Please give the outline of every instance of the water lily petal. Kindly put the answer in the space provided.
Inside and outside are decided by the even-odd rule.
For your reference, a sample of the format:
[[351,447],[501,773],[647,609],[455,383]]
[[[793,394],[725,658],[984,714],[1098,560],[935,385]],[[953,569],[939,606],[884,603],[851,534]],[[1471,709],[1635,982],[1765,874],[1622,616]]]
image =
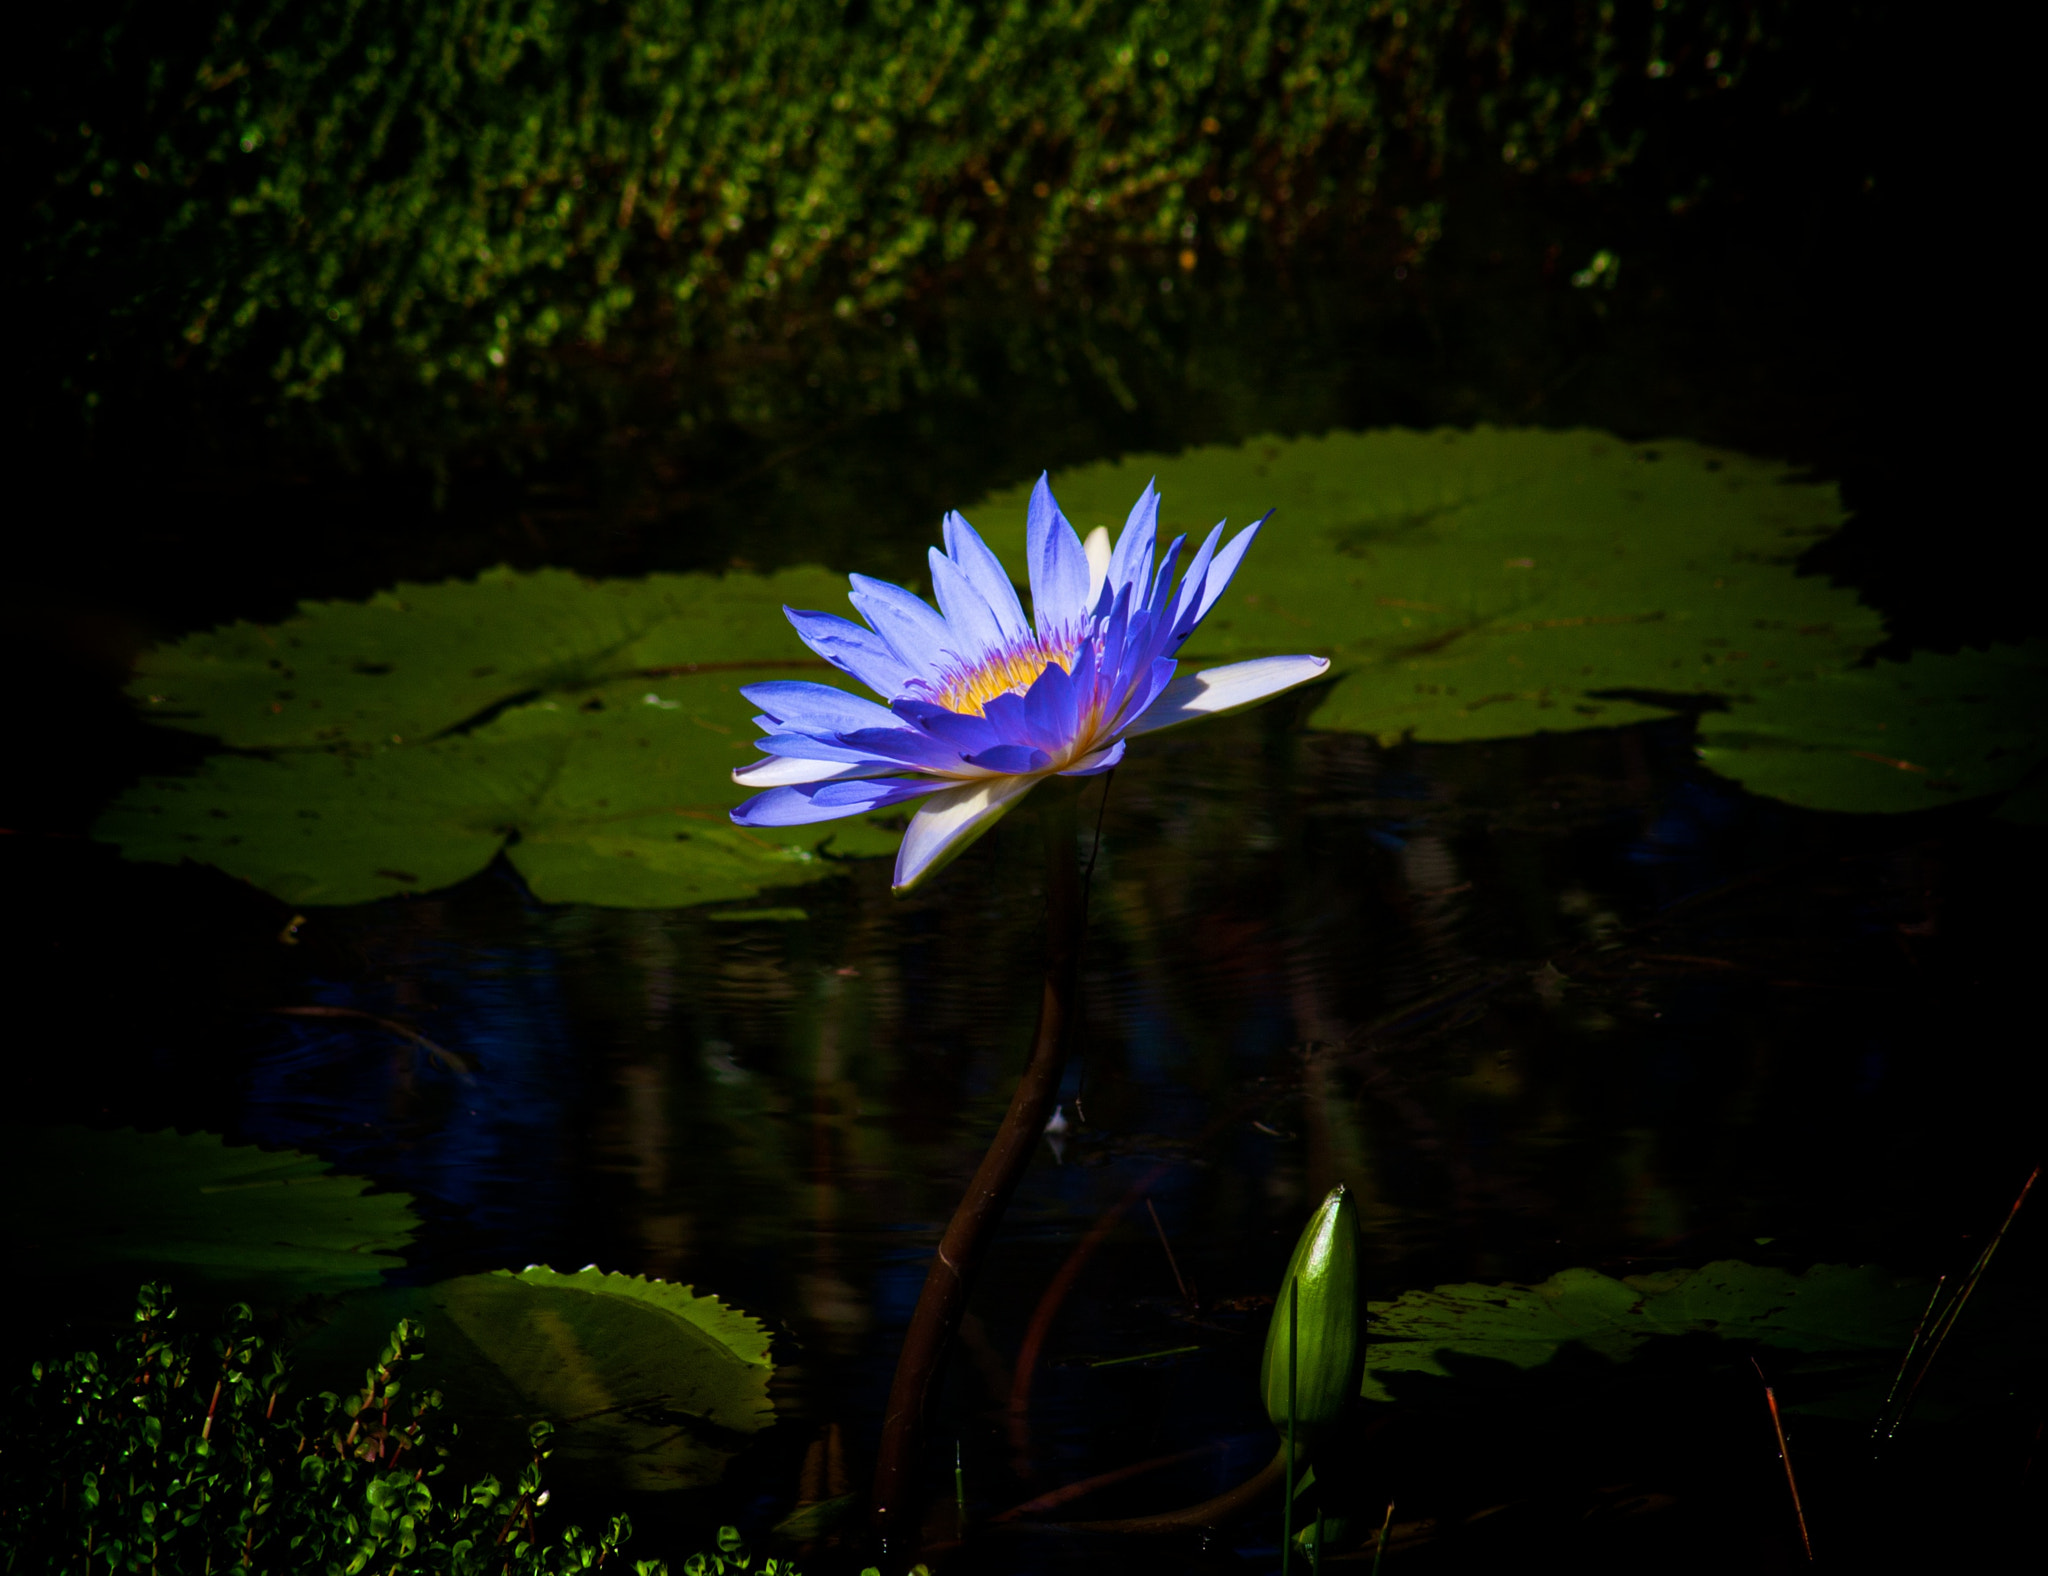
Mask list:
[[996,738],[1011,742],[1024,742],[1049,750],[1059,748],[1065,741],[1057,737],[1040,737],[1031,724],[1026,695],[1007,693],[990,699],[984,706],[983,718]]
[[864,575],[851,575],[849,601],[913,671],[922,676],[932,676],[947,667],[951,648],[961,643],[942,616],[926,602],[899,586]]
[[1179,665],[1175,658],[1156,658],[1142,679],[1132,685],[1118,709],[1106,718],[1105,732],[1123,734],[1135,731],[1131,725],[1146,713],[1175,678]]
[[1126,747],[1125,741],[1120,739],[1106,748],[1093,752],[1057,775],[1072,777],[1083,777],[1103,774],[1115,768],[1123,759]]
[[830,613],[800,611],[785,606],[784,613],[800,637],[815,653],[885,698],[902,693],[915,673],[878,633]]
[[1054,501],[1047,477],[1042,474],[1032,492],[1027,513],[1027,556],[1036,630],[1042,639],[1058,640],[1076,631],[1089,610],[1086,600],[1091,576],[1087,556],[1078,537]]
[[1087,604],[1093,616],[1099,616],[1105,591],[1108,587],[1109,575],[1113,551],[1107,527],[1096,526],[1083,541],[1083,548],[1089,562],[1091,579],[1087,596]]
[[[775,787],[746,801],[729,813],[734,824],[756,826],[789,826],[847,817],[945,787],[944,783],[926,779],[886,778],[854,782]],[[839,797],[820,804],[818,797],[829,789]]]
[[1114,602],[1106,618],[1098,623],[1099,636],[1086,644],[1085,650],[1090,654],[1100,653],[1096,663],[1097,671],[1113,680],[1124,652],[1126,632],[1132,608],[1132,588],[1127,583],[1118,589]]
[[1253,523],[1235,537],[1215,555],[1205,576],[1199,600],[1192,610],[1190,628],[1204,618],[1223,593],[1265,521],[1270,516],[1270,512]]
[[964,517],[956,511],[946,515],[943,530],[947,553],[981,592],[1002,630],[1006,642],[1021,642],[1029,636],[1030,628],[1015,588],[998,558]]
[[1151,577],[1160,499],[1154,479],[1148,481],[1146,488],[1131,510],[1117,540],[1107,577],[1115,585],[1146,585]]
[[762,788],[812,783],[874,775],[901,769],[896,763],[847,763],[774,755],[735,769],[732,773],[733,782],[745,787]]
[[966,758],[966,764],[989,771],[1014,775],[1042,772],[1051,765],[1051,756],[1045,751],[1025,744],[1009,743],[995,746]]
[[956,563],[935,547],[928,554],[934,591],[955,644],[951,649],[966,663],[973,664],[1007,644],[998,619],[979,588]]
[[934,794],[912,817],[900,848],[893,880],[895,890],[908,891],[953,859],[994,824],[1042,779],[1034,777],[996,776]]
[[1194,624],[1193,611],[1198,604],[1210,566],[1224,530],[1224,524],[1219,522],[1197,550],[1180,585],[1173,613],[1173,625],[1176,637],[1183,640]]
[[986,718],[951,712],[935,703],[908,697],[892,702],[891,713],[931,736],[963,753],[984,749],[1005,741],[1004,737]]
[[1113,680],[1110,685],[1110,693],[1117,697],[1119,702],[1135,688],[1145,682],[1168,642],[1170,627],[1164,613],[1157,611],[1143,611],[1134,614],[1127,630],[1121,652],[1117,653]]
[[1083,642],[1075,655],[1069,677],[1075,717],[1077,721],[1083,708],[1093,705],[1097,699],[1101,664],[1099,642],[1089,640]]
[[1124,730],[1130,737],[1246,706],[1323,675],[1330,666],[1326,658],[1300,655],[1261,658],[1197,672],[1172,681],[1148,710]]
[[1173,575],[1186,541],[1185,535],[1175,537],[1159,561],[1159,567],[1147,594],[1141,582],[1139,588],[1142,599],[1138,605],[1148,610],[1162,610],[1173,601]]
[[811,794],[813,804],[821,808],[873,810],[945,789],[945,783],[928,778],[903,778],[891,777],[863,781],[841,780],[818,785]]
[[805,681],[770,681],[741,687],[739,693],[752,704],[761,707],[776,723],[797,731],[820,733],[841,733],[863,728],[899,726],[887,709],[877,703],[824,684]]
[[[839,738],[821,739],[809,734],[786,731],[771,734],[754,742],[765,754],[798,759],[835,762],[843,764],[866,764],[895,758],[873,750],[847,744]],[[898,728],[888,731],[898,738],[917,738],[913,730]]]
[[1057,664],[1051,664],[1039,675],[1023,698],[1030,737],[1054,747],[1071,738],[1074,721],[1074,687],[1069,673]]
[[[898,766],[939,773],[958,772],[966,751],[957,742],[936,737],[919,729],[894,728],[885,730],[864,730],[841,737],[846,746],[867,754],[892,761]],[[984,748],[996,741],[984,738],[976,742]]]

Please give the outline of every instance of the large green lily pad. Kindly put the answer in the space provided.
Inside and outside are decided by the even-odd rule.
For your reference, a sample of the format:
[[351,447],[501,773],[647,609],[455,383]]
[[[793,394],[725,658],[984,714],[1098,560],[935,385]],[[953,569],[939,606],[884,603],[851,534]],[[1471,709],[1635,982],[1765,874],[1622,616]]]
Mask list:
[[1658,1336],[1709,1334],[1804,1354],[1903,1351],[1928,1296],[1928,1285],[1869,1267],[1818,1266],[1801,1274],[1729,1260],[1687,1270],[1617,1279],[1584,1267],[1565,1270],[1536,1285],[1451,1285],[1368,1305],[1369,1346],[1362,1395],[1371,1400],[1392,1401],[1388,1377],[1402,1374],[1449,1375],[1446,1356],[1494,1360],[1521,1369],[1539,1368],[1570,1344],[1618,1361]]
[[[1877,615],[1848,592],[1794,572],[1796,557],[1844,519],[1836,488],[1803,480],[1788,466],[1682,441],[1630,445],[1606,433],[1479,428],[1469,431],[1336,433],[1129,457],[1056,475],[1055,493],[1079,529],[1118,525],[1148,478],[1158,477],[1163,531],[1199,535],[1224,516],[1240,524],[1270,508],[1276,512],[1240,576],[1187,648],[1189,658],[1233,658],[1293,651],[1329,655],[1339,678],[1313,715],[1313,725],[1397,739],[1459,740],[1600,727],[1666,714],[1689,698],[1737,696],[1843,668],[1883,635]],[[967,513],[1010,543],[1026,493],[1022,488],[993,496]]]
[[475,729],[435,742],[212,757],[194,776],[145,780],[115,801],[94,832],[133,859],[206,861],[295,903],[344,903],[447,886],[484,868],[502,847],[543,901],[654,907],[733,901],[770,887],[816,880],[836,868],[816,853],[879,854],[893,851],[897,836],[862,819],[787,829],[737,828],[726,815],[747,793],[729,780],[732,768],[755,758],[749,708],[736,689],[780,670],[720,670],[656,678],[638,676],[591,689],[552,694],[509,709]]
[[492,1442],[516,1442],[534,1420],[555,1424],[557,1460],[635,1491],[681,1489],[714,1481],[748,1436],[772,1424],[770,1336],[758,1320],[687,1286],[587,1269],[569,1275],[536,1265],[523,1271],[463,1276],[428,1287],[398,1288],[360,1299],[305,1345],[299,1356],[318,1373],[343,1353],[358,1354],[404,1316],[426,1326],[425,1355],[409,1382],[441,1390],[460,1422]]
[[144,653],[128,691],[149,718],[247,749],[381,747],[426,742],[509,704],[592,689],[614,680],[745,666],[789,668],[782,677],[832,674],[797,642],[781,613],[782,606],[841,608],[848,588],[843,576],[805,567],[767,576],[654,575],[642,580],[588,580],[560,569],[523,573],[499,567],[470,580],[400,585],[365,602],[305,603],[294,617],[272,626],[240,622]]
[[[1894,808],[2011,787],[2041,751],[2024,744],[2041,661],[1999,658],[1986,705],[1970,710],[1983,668],[1924,657],[1906,676],[1849,666],[1881,633],[1876,616],[1848,593],[1794,571],[1799,552],[1840,523],[1837,493],[1775,464],[1682,442],[1632,446],[1603,433],[1481,429],[1266,440],[1092,466],[1059,478],[1061,499],[1078,525],[1118,524],[1148,477],[1159,477],[1168,529],[1201,532],[1217,517],[1278,509],[1253,558],[1187,651],[1196,662],[1304,649],[1331,655],[1337,672],[1313,717],[1323,727],[1447,741],[1628,723],[1711,701],[1731,708],[1708,724],[1707,760],[1759,791],[1835,808]],[[887,854],[896,834],[864,819],[776,831],[730,827],[731,767],[753,758],[740,684],[773,676],[835,676],[805,655],[781,616],[782,605],[841,606],[844,582],[823,570],[610,581],[499,569],[460,583],[403,586],[363,603],[311,603],[277,626],[235,624],[145,656],[133,692],[152,718],[217,737],[245,754],[216,756],[192,777],[144,781],[110,808],[96,832],[135,859],[209,861],[294,903],[342,903],[451,885],[505,851],[541,899],[645,907],[727,902],[831,873],[830,854]],[[974,511],[999,540],[1021,535],[1022,490],[989,498]],[[1883,747],[1908,731],[1921,755]]]
[[11,1254],[48,1284],[108,1283],[129,1299],[137,1281],[159,1277],[181,1290],[281,1307],[310,1294],[331,1294],[375,1286],[395,1266],[417,1223],[406,1194],[368,1192],[370,1184],[307,1154],[229,1145],[218,1135],[110,1131],[65,1127],[7,1129],[0,1151],[14,1216],[9,1232]]
[[1918,654],[1905,662],[1886,661],[1822,675],[1810,683],[1764,689],[1700,721],[1700,755],[1711,768],[1759,793],[1813,808],[1865,812],[1900,811],[1937,806],[2010,790],[2048,755],[2043,703],[2048,700],[2048,642],[1946,655]]

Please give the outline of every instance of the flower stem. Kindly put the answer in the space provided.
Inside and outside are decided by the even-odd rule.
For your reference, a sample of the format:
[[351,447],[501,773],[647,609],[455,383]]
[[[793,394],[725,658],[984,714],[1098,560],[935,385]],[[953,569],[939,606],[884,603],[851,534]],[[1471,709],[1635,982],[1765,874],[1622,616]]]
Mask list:
[[1047,842],[1047,937],[1040,1013],[1029,1059],[1002,1123],[942,1236],[905,1337],[886,1408],[874,1483],[872,1512],[885,1557],[907,1555],[916,1538],[923,1428],[930,1395],[964,1308],[979,1262],[1017,1184],[1036,1151],[1055,1106],[1076,1022],[1078,965],[1085,915],[1085,896],[1076,850],[1076,788],[1056,781],[1040,791]]

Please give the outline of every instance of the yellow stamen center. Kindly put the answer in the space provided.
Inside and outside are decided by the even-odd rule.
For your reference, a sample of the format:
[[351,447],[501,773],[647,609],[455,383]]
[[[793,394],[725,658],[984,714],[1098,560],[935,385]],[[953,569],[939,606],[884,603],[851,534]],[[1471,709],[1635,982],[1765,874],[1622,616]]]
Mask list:
[[976,668],[954,678],[937,694],[937,703],[956,714],[982,717],[987,704],[1002,694],[1024,694],[1047,667],[1055,663],[1071,672],[1072,652],[1046,649],[1034,641],[1030,645],[995,656]]

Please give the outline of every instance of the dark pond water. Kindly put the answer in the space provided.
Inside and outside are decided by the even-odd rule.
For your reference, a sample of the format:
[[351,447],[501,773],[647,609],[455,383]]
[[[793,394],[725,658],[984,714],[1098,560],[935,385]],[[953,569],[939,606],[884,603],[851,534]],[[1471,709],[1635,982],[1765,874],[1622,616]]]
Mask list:
[[[1537,1279],[1574,1264],[1626,1274],[1732,1257],[1788,1266],[1867,1260],[1933,1272],[1957,1268],[2009,1197],[2038,1126],[2038,1063],[2014,1056],[2029,966],[1994,916],[1999,886],[2038,873],[2039,852],[1970,817],[1870,824],[1797,813],[1732,792],[1691,765],[1687,726],[1396,752],[1298,732],[1283,707],[1162,742],[1115,776],[1104,813],[1085,978],[1087,1027],[1064,1107],[1068,1131],[1031,1171],[988,1266],[934,1434],[958,1445],[977,1515],[1119,1467],[1204,1451],[1088,1499],[1090,1515],[1188,1503],[1242,1478],[1271,1450],[1254,1387],[1263,1308],[1312,1202],[1340,1179],[1362,1199],[1374,1295],[1455,1280]],[[894,898],[877,863],[796,896],[808,918],[759,922],[535,905],[503,866],[443,895],[312,914],[286,949],[278,906],[203,872],[130,869],[53,843],[26,863],[44,880],[32,953],[53,969],[28,990],[47,1031],[22,1050],[16,1087],[46,1108],[105,1121],[176,1121],[314,1151],[421,1198],[430,1221],[407,1275],[587,1261],[712,1287],[784,1332],[777,1425],[734,1472],[741,1503],[770,1520],[791,1502],[808,1448],[835,1437],[858,1475],[932,1243],[1003,1104],[1029,1030],[1038,949],[1037,836],[1023,811],[921,897]],[[1390,1424],[1385,1491],[1411,1516],[1446,1524],[1435,1559],[1457,1560],[1604,1516],[1596,1544],[1671,1549],[1712,1528],[1719,1557],[1768,1560],[1786,1544],[1753,1382],[1710,1361],[1688,1371],[1558,1393],[1527,1385]],[[1050,1283],[1092,1225],[1123,1201],[1128,1208],[1053,1312],[1021,1425],[1011,1410],[1016,1356]],[[362,1025],[276,1017],[286,1005],[337,1005],[407,1022],[473,1066],[457,1070]],[[1003,1541],[976,1568],[1051,1568],[1042,1543]],[[1516,1532],[1455,1524],[1504,1503]],[[703,1510],[649,1504],[648,1527]],[[1255,1568],[1272,1531],[1238,1535]]]
[[[720,1512],[767,1525],[809,1488],[862,1485],[895,1353],[938,1231],[1001,1111],[1030,1030],[1040,943],[1038,832],[1028,805],[925,893],[899,900],[876,862],[794,895],[801,919],[543,907],[503,864],[449,892],[306,916],[207,871],[128,866],[76,836],[108,787],[179,752],[124,723],[106,674],[137,639],[509,558],[606,570],[811,560],[900,574],[938,510],[1050,461],[1276,429],[1469,419],[1586,420],[1791,452],[1862,479],[1867,516],[1887,519],[1859,351],[1804,318],[1820,262],[1772,285],[1763,226],[1688,243],[1638,207],[1555,217],[1480,209],[1428,280],[1359,291],[1343,260],[1182,319],[1134,410],[1093,395],[1000,390],[837,430],[814,451],[758,445],[649,518],[568,489],[569,507],[485,496],[433,518],[405,486],[264,484],[169,506],[159,530],[116,517],[133,477],[91,493],[113,561],[51,549],[26,611],[29,709],[63,756],[19,778],[21,834],[0,840],[9,878],[10,1102],[39,1118],[192,1126],[309,1150],[418,1197],[426,1219],[409,1278],[546,1261],[686,1279],[762,1316],[781,1333],[777,1420],[719,1494],[634,1503],[652,1549]],[[1821,817],[1745,796],[1696,767],[1688,721],[1565,737],[1395,749],[1303,732],[1290,701],[1136,750],[1107,790],[1084,975],[1086,1029],[1062,1107],[1066,1131],[1034,1164],[988,1263],[933,1428],[946,1536],[955,1440],[974,1521],[1066,1484],[1152,1463],[1072,1506],[1108,1516],[1192,1502],[1240,1481],[1272,1450],[1254,1386],[1268,1298],[1306,1212],[1340,1179],[1361,1198],[1372,1296],[1453,1281],[1536,1280],[1575,1264],[1625,1274],[1736,1257],[1787,1267],[1866,1261],[1931,1275],[1963,1268],[2038,1155],[2042,1087],[2035,1002],[2043,841],[1965,810],[1901,819]],[[1378,1490],[1404,1522],[1434,1522],[1393,1568],[1471,1570],[1563,1549],[1591,1568],[1772,1569],[1798,1562],[1780,1471],[1748,1364],[1699,1351],[1657,1366],[1477,1377],[1453,1399],[1393,1408],[1377,1434]],[[1934,1426],[1878,1476],[1859,1471],[1855,1427],[1802,1423],[1814,1516],[1837,1551],[1900,1537],[1952,1552],[2017,1504],[2039,1413],[1995,1403]],[[1278,1530],[1265,1516],[1204,1551],[976,1533],[963,1569],[1271,1569]],[[1555,276],[1556,250],[1611,239],[1601,225],[1642,235],[1641,293],[1595,302]],[[305,1004],[348,1008],[408,1023],[464,1062],[456,1068],[360,1024],[277,1015]],[[1247,368],[1242,402],[1224,407],[1187,368],[1205,346]],[[2022,1235],[1999,1270],[2015,1288],[2039,1283],[2041,1256]],[[1715,285],[1723,267],[1745,280],[1757,321]],[[1035,1319],[1044,1335],[1027,1383],[1014,1370]],[[1902,1532],[1885,1495],[1931,1507]],[[1062,1301],[1047,1292],[1093,1239]]]

